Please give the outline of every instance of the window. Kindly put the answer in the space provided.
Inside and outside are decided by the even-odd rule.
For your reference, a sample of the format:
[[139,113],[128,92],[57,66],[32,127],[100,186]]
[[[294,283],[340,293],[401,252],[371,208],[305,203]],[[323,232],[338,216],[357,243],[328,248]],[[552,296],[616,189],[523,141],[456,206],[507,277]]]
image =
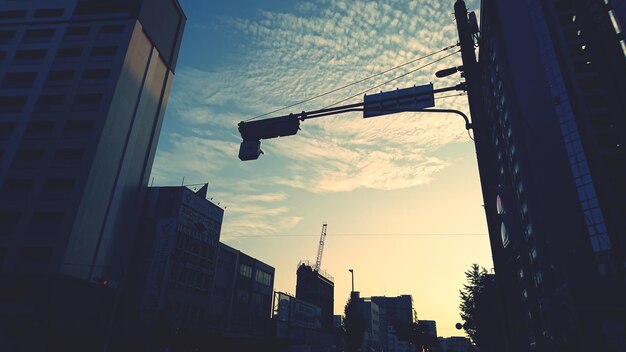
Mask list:
[[94,47],[91,52],[91,55],[90,60],[95,61],[108,61],[113,60],[117,52],[118,48],[114,46],[106,46],[104,47]]
[[15,55],[14,63],[19,65],[24,64],[22,65],[33,64],[40,64],[44,59],[46,54],[46,50],[18,50]]
[[51,9],[39,9],[35,11],[34,16],[36,18],[44,18],[59,17],[63,16],[64,12],[64,8],[55,8]]
[[247,291],[243,289],[239,288],[236,293],[236,299],[239,301],[243,302],[248,303],[250,299],[250,292]]
[[23,193],[27,192],[31,190],[33,185],[33,181],[28,179],[7,179],[4,183],[2,189],[2,193],[6,192],[19,193]]
[[27,98],[24,96],[0,96],[0,113],[20,113],[24,107],[26,103]]
[[98,39],[107,39],[114,38],[118,37],[122,35],[125,29],[125,25],[106,25],[101,27],[98,33]]
[[132,10],[132,5],[124,2],[113,2],[83,1],[79,2],[74,13],[76,15],[94,15],[113,14],[117,14],[124,15],[128,13]]
[[87,69],[84,74],[81,83],[86,84],[106,84],[111,70],[109,69]]
[[36,72],[8,72],[5,76],[4,80],[2,82],[2,88],[30,88],[34,84],[37,74]]
[[0,44],[10,44],[15,36],[16,32],[15,30],[3,30],[1,31],[0,32]]
[[99,109],[99,105],[102,98],[102,93],[89,93],[87,94],[78,94],[75,99],[72,109],[75,110],[95,110]]
[[16,123],[14,122],[0,122],[0,140],[6,140],[10,139],[10,137],[15,127]]
[[49,112],[58,111],[62,109],[64,102],[64,95],[44,95],[39,98],[35,107],[35,112]]
[[81,26],[79,27],[70,27],[66,30],[64,38],[64,40],[78,40],[83,39],[87,37],[90,31],[90,27],[86,26]]
[[65,124],[64,131],[67,132],[89,132],[92,130],[93,124],[93,120],[70,120]]
[[25,135],[25,139],[44,139],[50,135],[54,127],[54,121],[47,121],[41,120],[43,121],[33,121],[28,124]]
[[43,272],[47,271],[48,264],[52,256],[52,247],[25,247],[21,249],[16,268],[18,272]]
[[241,264],[240,267],[240,275],[245,276],[243,277],[251,278],[252,276],[252,267],[244,264]]
[[58,52],[56,57],[56,61],[59,62],[72,62],[77,61],[80,57],[82,53],[82,48],[61,48]]
[[11,211],[0,211],[0,230],[4,227],[14,226],[18,224],[21,218],[21,214],[19,212]]
[[70,70],[57,70],[53,71],[50,71],[47,78],[47,85],[59,86],[66,85],[70,83],[74,75],[74,72]]
[[55,159],[58,160],[79,160],[83,158],[85,150],[81,148],[64,148],[62,149],[58,149],[55,154]]
[[255,276],[255,280],[260,283],[267,286],[271,286],[272,282],[272,275],[266,272],[261,270],[257,270]]
[[10,10],[6,11],[0,11],[0,19],[20,19],[25,17],[26,15],[26,11],[24,10]]
[[27,30],[23,38],[23,42],[28,43],[43,42],[47,42],[51,41],[54,35],[55,31],[54,29],[33,29],[31,30]]
[[58,224],[62,222],[64,216],[63,212],[57,211],[41,211],[33,214],[33,223],[38,224]]
[[42,159],[44,155],[44,150],[40,149],[20,149],[17,153],[16,158],[18,161],[22,161],[31,162],[38,161]]

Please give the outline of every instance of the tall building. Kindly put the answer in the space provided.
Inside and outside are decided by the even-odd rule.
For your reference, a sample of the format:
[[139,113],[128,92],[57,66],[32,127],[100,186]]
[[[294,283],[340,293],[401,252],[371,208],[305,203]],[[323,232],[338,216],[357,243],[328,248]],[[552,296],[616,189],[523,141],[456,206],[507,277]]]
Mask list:
[[[380,314],[378,305],[369,298],[360,298],[358,303],[361,314],[365,322],[364,344],[367,346],[367,350],[373,351],[377,351],[381,350],[381,345]],[[358,295],[358,292],[354,293]]]
[[64,294],[54,295],[52,301],[34,299],[34,295],[52,288],[64,292],[64,287],[84,286],[88,282],[99,281],[113,287],[123,286],[134,233],[134,221],[139,215],[152,164],[186,19],[176,0],[76,0],[18,1],[0,0],[0,271],[3,275],[2,284],[13,288],[14,294],[3,297],[3,304],[21,303],[34,306],[23,315],[39,320],[34,325],[56,324],[45,305],[75,307],[67,310],[64,320],[89,309],[77,305],[81,300],[63,299]]
[[145,216],[142,220],[142,230],[137,241],[133,256],[135,260],[132,264],[131,276],[132,282],[127,285],[128,306],[123,310],[127,313],[119,318],[119,325],[123,326],[122,333],[141,341],[143,346],[149,350],[162,349],[165,345],[171,348],[182,340],[189,339],[191,335],[205,334],[214,323],[211,318],[210,311],[219,247],[219,241],[224,210],[206,199],[208,183],[195,192],[184,186],[168,187],[150,187],[147,195]]
[[624,350],[626,325],[625,281],[626,275],[626,151],[626,70],[624,37],[619,22],[624,19],[624,2],[607,0],[527,0],[521,1],[483,0],[480,13],[479,60],[475,76],[466,50],[463,56],[469,87],[480,87],[469,92],[472,111],[483,194],[497,281],[502,295],[501,303],[505,316],[509,351],[561,351]]
[[274,276],[275,278],[275,269],[271,266],[220,242],[218,257],[217,273],[209,315],[212,322],[211,330],[228,336],[259,337],[269,337],[271,332],[271,322]]
[[380,344],[384,351],[409,351],[411,347],[409,342],[398,339],[397,332],[399,326],[410,326],[413,322],[413,305],[412,296],[408,295],[403,295],[395,297],[373,296],[369,299],[378,306],[379,316]]
[[119,319],[125,339],[138,341],[133,350],[186,349],[216,347],[237,350],[227,339],[233,337],[249,341],[254,338],[266,338],[270,336],[273,287],[275,272],[273,267],[220,242],[220,236],[224,212],[222,208],[206,199],[208,184],[195,191],[183,186],[149,188],[141,233],[136,243],[131,275],[132,285],[128,286],[128,307],[123,308],[127,314]]
[[316,270],[307,262],[301,262],[298,267],[297,271],[296,294],[296,298],[313,304],[321,308],[322,315],[321,320],[321,330],[327,333],[333,333],[334,285],[333,278],[326,273],[320,270]]

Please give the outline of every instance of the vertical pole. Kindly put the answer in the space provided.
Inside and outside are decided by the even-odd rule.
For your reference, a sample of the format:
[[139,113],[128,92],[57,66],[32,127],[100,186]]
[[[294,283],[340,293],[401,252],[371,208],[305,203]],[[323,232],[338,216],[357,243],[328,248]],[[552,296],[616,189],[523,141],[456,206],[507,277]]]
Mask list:
[[[481,86],[481,67],[476,58],[473,34],[471,30],[466,6],[464,0],[456,0],[454,7],[465,78],[468,99],[472,120],[479,173],[483,197],[484,207],[490,238],[491,249],[494,262],[499,262],[497,247],[499,239],[495,234],[499,234],[499,228],[495,206],[496,193],[495,189],[499,182],[498,168],[496,158],[496,152],[492,140],[492,124],[485,112],[485,102]],[[506,350],[511,350],[510,336],[508,322],[508,313],[506,308],[505,295],[501,282],[502,279],[496,276],[496,280],[500,288],[500,299],[502,303],[504,320],[503,324],[506,343]]]
[[351,292],[354,292],[354,273],[353,269],[349,269],[349,272],[351,272],[352,284],[352,288]]

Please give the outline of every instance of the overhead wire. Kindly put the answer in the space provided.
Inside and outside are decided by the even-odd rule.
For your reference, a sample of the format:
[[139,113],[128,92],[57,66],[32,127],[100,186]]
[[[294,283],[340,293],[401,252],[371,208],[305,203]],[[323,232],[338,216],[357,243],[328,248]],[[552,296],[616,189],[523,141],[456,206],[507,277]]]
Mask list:
[[[332,234],[332,237],[445,237],[443,236],[450,237],[464,237],[489,236],[486,234],[423,234],[425,233],[419,234],[352,234],[346,233],[344,234]],[[273,237],[277,238],[284,237],[319,237],[319,235],[311,234],[265,234],[261,235],[234,235],[230,238],[262,238]]]
[[399,79],[422,69],[445,59],[460,52],[460,50],[454,52],[437,59],[426,64],[409,71],[401,75],[397,76],[382,83],[365,90],[359,92],[344,99],[338,101],[334,103],[323,108],[322,110],[329,108],[366,93],[374,89],[379,88],[389,83]]
[[244,121],[246,122],[250,121],[296,106],[316,99],[338,91],[363,82],[411,64],[430,57],[454,48],[460,44],[456,44],[444,48],[432,53],[426,55],[421,57],[416,58],[404,63],[374,74],[361,79],[331,90],[312,97],[289,105],[257,116],[256,116]]

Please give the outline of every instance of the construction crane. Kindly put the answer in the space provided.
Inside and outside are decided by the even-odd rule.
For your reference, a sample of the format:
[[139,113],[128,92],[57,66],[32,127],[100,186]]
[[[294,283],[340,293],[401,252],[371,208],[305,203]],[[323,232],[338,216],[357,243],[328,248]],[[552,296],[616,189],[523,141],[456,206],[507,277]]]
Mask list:
[[327,225],[325,222],[322,227],[320,239],[317,256],[314,270],[320,272],[324,243],[327,229]]

